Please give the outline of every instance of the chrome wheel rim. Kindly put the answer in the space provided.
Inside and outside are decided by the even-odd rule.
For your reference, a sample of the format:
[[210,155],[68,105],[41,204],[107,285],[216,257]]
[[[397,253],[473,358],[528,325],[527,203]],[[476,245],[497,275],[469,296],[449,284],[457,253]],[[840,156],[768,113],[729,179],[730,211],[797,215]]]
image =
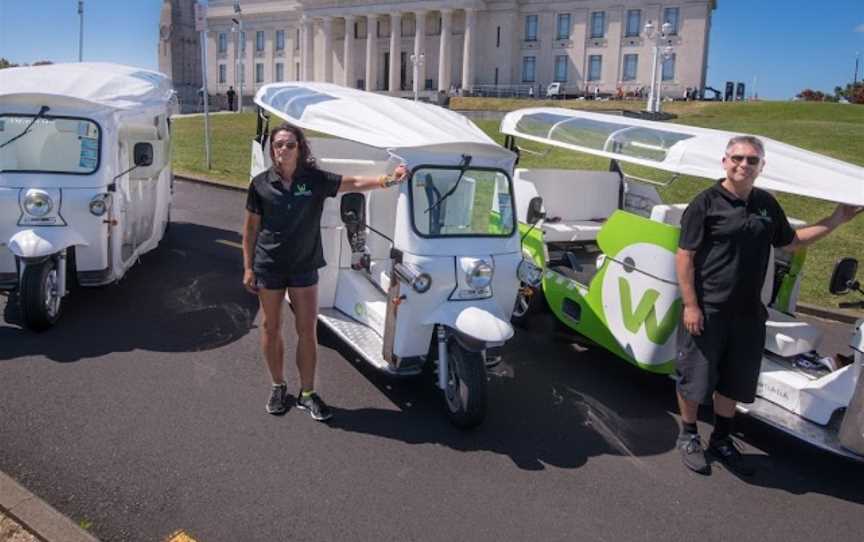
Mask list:
[[59,311],[60,303],[60,298],[58,290],[58,273],[55,265],[46,275],[45,281],[43,285],[43,301],[46,312],[49,318],[55,318]]

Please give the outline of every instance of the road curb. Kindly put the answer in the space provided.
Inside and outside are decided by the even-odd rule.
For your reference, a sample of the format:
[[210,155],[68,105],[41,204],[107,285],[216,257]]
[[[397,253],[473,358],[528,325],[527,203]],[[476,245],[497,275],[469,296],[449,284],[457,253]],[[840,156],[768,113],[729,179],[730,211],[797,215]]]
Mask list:
[[826,308],[799,302],[796,308],[797,312],[817,317],[842,323],[853,324],[863,317],[850,311],[845,311],[837,309]]
[[30,492],[6,474],[0,471],[0,509],[9,516],[38,538],[46,542],[98,542],[98,539],[86,531],[38,497]]
[[221,188],[245,192],[248,187],[241,187],[224,181],[216,180],[185,174],[178,174],[174,173],[174,179],[198,184],[213,185]]
[[[842,323],[853,324],[861,317],[852,312],[821,307],[805,303],[798,303],[796,307],[797,311],[804,314]],[[247,188],[230,184],[224,181],[213,180],[201,177],[184,174],[174,174],[175,179],[199,184],[214,185],[218,187],[238,191],[246,191]]]

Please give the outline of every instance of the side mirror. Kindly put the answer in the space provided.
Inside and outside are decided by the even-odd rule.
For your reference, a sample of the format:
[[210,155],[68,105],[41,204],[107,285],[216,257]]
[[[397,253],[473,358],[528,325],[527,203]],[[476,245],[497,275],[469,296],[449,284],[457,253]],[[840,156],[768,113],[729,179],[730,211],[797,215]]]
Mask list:
[[537,196],[530,200],[528,207],[526,220],[528,224],[536,224],[540,219],[545,218],[545,214],[543,211],[543,201],[541,197]]
[[852,289],[857,289],[855,278],[857,273],[858,261],[853,258],[844,258],[836,263],[831,278],[829,286],[829,290],[831,294],[838,295],[846,294]]
[[153,164],[154,150],[152,144],[145,142],[139,142],[134,145],[133,154],[133,162],[136,167],[147,167]]
[[342,195],[340,211],[342,221],[347,225],[361,225],[365,224],[365,196],[361,193],[355,193],[353,192]]

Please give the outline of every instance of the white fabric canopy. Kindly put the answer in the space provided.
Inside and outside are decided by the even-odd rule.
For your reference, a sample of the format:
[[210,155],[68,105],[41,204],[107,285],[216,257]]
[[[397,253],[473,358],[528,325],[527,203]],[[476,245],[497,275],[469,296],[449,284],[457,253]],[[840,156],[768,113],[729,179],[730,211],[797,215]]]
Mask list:
[[255,102],[265,110],[300,127],[384,149],[391,149],[444,146],[461,146],[464,152],[496,155],[510,161],[514,155],[499,145],[468,119],[457,113],[434,105],[357,90],[330,83],[297,82],[268,84],[257,91]]
[[109,108],[122,110],[135,108],[164,107],[174,96],[171,81],[162,73],[122,65],[106,63],[70,63],[28,67],[11,68],[0,71],[0,97],[16,95],[42,95],[74,98]]
[[[730,137],[743,134],[676,124],[558,108],[529,108],[508,113],[502,120],[501,129],[503,133],[547,144],[676,173],[714,179],[724,177],[721,161]],[[757,136],[765,145],[765,167],[755,183],[760,188],[835,202],[864,206],[864,168],[761,136]]]

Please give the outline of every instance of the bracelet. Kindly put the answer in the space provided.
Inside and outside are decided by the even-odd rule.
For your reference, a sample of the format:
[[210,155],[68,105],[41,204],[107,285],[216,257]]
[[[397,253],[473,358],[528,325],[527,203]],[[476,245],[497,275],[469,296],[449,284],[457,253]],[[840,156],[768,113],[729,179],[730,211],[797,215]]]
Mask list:
[[385,174],[378,177],[378,182],[380,186],[380,187],[384,188],[388,187],[388,184],[390,180],[390,176]]

